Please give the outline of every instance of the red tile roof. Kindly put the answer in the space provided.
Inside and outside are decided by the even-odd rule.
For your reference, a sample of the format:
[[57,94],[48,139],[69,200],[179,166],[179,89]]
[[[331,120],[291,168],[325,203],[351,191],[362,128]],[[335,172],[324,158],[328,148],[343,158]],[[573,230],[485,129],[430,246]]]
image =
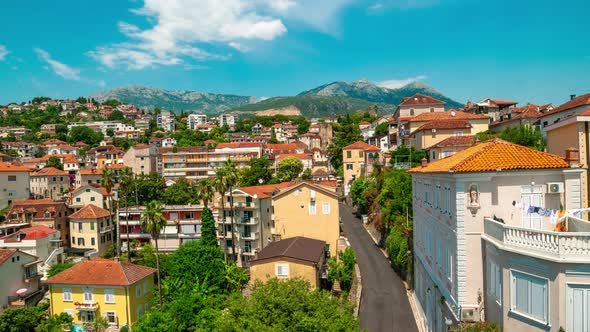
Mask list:
[[0,265],[1,265],[17,251],[16,249],[0,249]]
[[216,146],[217,149],[230,148],[234,148],[232,149],[239,148],[257,148],[262,147],[262,143],[252,142],[240,142],[236,143],[221,143]]
[[238,188],[240,190],[248,194],[253,196],[255,195],[259,198],[268,198],[274,190],[279,189],[285,188],[297,184],[294,182],[281,182],[283,183],[264,185],[246,187],[242,187]]
[[431,147],[440,147],[461,146],[470,146],[474,144],[476,139],[476,136],[472,135],[467,135],[465,136],[452,136],[446,139],[445,139],[434,145]]
[[282,144],[278,143],[280,144],[266,144],[266,149],[275,150],[293,150],[297,149],[297,145],[295,144]]
[[30,172],[30,170],[28,167],[22,166],[18,166],[2,162],[0,162],[0,172]]
[[107,210],[99,207],[93,204],[88,204],[78,211],[70,215],[70,219],[97,219],[111,216],[110,212]]
[[578,107],[586,105],[590,105],[590,93],[588,93],[575,98],[557,107],[550,111],[543,114],[542,117],[553,114],[569,110]]
[[0,239],[7,239],[12,237],[16,234],[22,233],[26,235],[22,240],[36,240],[45,238],[49,235],[57,232],[58,231],[46,226],[41,225],[39,226],[35,226],[21,229],[17,232],[3,237]]
[[342,149],[344,150],[355,150],[374,151],[380,151],[380,148],[362,141],[358,141],[354,143],[347,146]]
[[568,168],[569,164],[564,159],[559,156],[539,151],[533,149],[508,142],[500,139],[492,139],[472,146],[446,158],[435,160],[429,163],[424,167],[420,166],[410,169],[409,172],[414,173],[437,173],[460,172],[489,172],[530,169],[551,169]]
[[409,122],[422,122],[436,120],[472,120],[485,119],[489,120],[489,117],[484,115],[478,114],[469,113],[461,111],[450,110],[443,112],[431,112],[423,113],[408,119]]
[[125,286],[131,285],[155,273],[155,269],[143,266],[101,258],[96,258],[84,261],[46,280],[48,284],[94,285],[102,285]]
[[515,105],[519,103],[516,101],[512,101],[506,100],[494,99],[490,98],[488,99],[498,105]]
[[436,99],[430,96],[423,95],[418,93],[413,96],[404,98],[403,99],[402,103],[399,104],[399,106],[405,106],[426,105],[445,105],[445,102]]
[[468,121],[464,120],[433,120],[421,126],[414,131],[416,132],[433,129],[463,129],[472,128],[472,125]]
[[77,171],[82,175],[102,175],[102,171],[100,171],[97,169],[81,169]]
[[324,253],[326,243],[325,241],[298,236],[270,243],[263,249],[259,253],[257,258],[250,263],[254,265],[262,263],[261,261],[276,258],[290,258],[313,263],[319,263]]
[[45,167],[40,170],[30,175],[33,177],[52,176],[68,176],[68,173],[66,172],[53,167]]

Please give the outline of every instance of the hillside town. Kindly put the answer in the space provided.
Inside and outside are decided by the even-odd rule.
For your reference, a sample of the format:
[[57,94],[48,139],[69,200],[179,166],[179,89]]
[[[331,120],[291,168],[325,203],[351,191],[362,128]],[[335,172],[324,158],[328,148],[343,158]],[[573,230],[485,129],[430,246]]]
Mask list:
[[[256,305],[251,301],[264,301],[264,293],[316,292],[326,309],[321,320],[337,321],[340,328],[320,327],[311,330],[359,330],[358,322],[380,314],[365,308],[377,302],[372,287],[396,284],[395,294],[379,295],[403,311],[398,324],[406,331],[465,331],[470,327],[500,331],[587,331],[590,326],[589,294],[590,243],[588,153],[590,94],[572,95],[560,106],[488,98],[453,109],[434,97],[419,93],[405,97],[392,113],[382,113],[377,106],[328,117],[272,116],[238,113],[172,112],[158,108],[150,109],[111,100],[101,102],[83,97],[73,100],[54,100],[44,96],[0,107],[0,210],[0,317],[28,309],[42,330],[117,331],[257,330],[237,308]],[[376,276],[375,257],[386,263],[391,280],[367,281]],[[370,330],[382,330],[377,319],[364,325]],[[194,304],[180,317],[176,317],[186,301]],[[43,304],[47,313],[37,314]],[[235,300],[230,294],[245,294]]]

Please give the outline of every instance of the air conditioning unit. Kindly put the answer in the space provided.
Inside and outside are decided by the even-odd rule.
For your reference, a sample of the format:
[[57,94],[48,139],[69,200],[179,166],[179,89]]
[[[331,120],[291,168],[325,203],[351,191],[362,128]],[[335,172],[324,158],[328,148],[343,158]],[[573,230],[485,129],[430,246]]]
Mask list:
[[558,182],[560,183],[555,182],[553,183],[547,183],[546,186],[546,192],[547,194],[562,193],[564,192],[564,183]]
[[474,322],[479,321],[479,316],[477,310],[474,308],[463,308],[461,311],[461,321],[466,322]]
[[433,128],[432,131],[432,133],[436,133],[436,128]]

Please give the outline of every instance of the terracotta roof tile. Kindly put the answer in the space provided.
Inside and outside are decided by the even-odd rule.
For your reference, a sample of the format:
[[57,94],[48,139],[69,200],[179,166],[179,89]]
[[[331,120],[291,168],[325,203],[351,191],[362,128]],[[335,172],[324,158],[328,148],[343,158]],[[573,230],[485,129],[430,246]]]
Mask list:
[[590,93],[588,93],[575,98],[557,107],[550,111],[543,114],[543,117],[548,115],[557,113],[565,111],[574,108],[586,105],[590,105]]
[[155,273],[155,269],[143,266],[123,262],[119,262],[102,258],[96,258],[84,261],[46,280],[48,284],[97,285],[102,285],[125,286],[131,285]]
[[484,115],[478,114],[469,113],[461,111],[450,110],[443,112],[433,112],[423,113],[413,117],[406,120],[412,122],[423,122],[435,120],[470,120],[485,119],[489,119],[489,117]]
[[17,250],[15,249],[0,249],[0,265],[2,264],[15,253],[16,253]]
[[3,237],[0,239],[7,239],[13,237],[17,234],[25,234],[24,240],[36,240],[40,239],[45,238],[50,234],[56,233],[58,231],[53,229],[46,226],[41,225],[39,226],[35,226],[21,229],[15,233]]
[[68,173],[59,169],[51,167],[45,167],[40,170],[30,175],[33,177],[52,176],[68,176]]
[[570,166],[559,156],[535,150],[499,139],[493,139],[475,145],[446,158],[441,159],[430,162],[426,167],[419,166],[409,170],[411,173],[461,172],[488,172],[512,170],[535,169],[568,168]]
[[474,144],[476,136],[472,135],[467,135],[465,136],[452,136],[439,142],[431,147],[439,147],[460,146],[470,146]]
[[252,142],[240,142],[238,143],[219,143],[216,147],[217,149],[230,148],[257,148],[262,147],[262,143]]
[[342,149],[344,150],[355,150],[374,151],[380,151],[380,148],[362,141],[358,141],[354,143],[347,146]]
[[296,146],[298,145],[290,143],[288,144],[283,144],[279,143],[277,144],[266,144],[266,149],[275,150],[294,150],[298,147]]
[[455,129],[472,128],[472,125],[468,121],[464,120],[433,120],[421,126],[413,132],[417,132],[425,130],[436,129]]
[[445,105],[445,102],[436,99],[430,96],[422,95],[424,94],[419,94],[412,95],[414,96],[404,98],[402,102],[398,105],[401,106],[405,106],[426,105]]
[[257,258],[250,263],[256,265],[260,261],[275,258],[290,258],[313,263],[319,263],[325,250],[325,241],[318,240],[304,237],[294,237],[270,243],[260,251]]
[[0,172],[30,172],[30,170],[28,167],[22,166],[18,166],[2,162],[0,162]]
[[78,211],[70,215],[70,219],[97,219],[107,217],[111,215],[109,211],[105,209],[99,207],[93,204],[88,204]]
[[519,103],[516,101],[505,100],[495,99],[490,98],[488,99],[498,105],[515,105]]

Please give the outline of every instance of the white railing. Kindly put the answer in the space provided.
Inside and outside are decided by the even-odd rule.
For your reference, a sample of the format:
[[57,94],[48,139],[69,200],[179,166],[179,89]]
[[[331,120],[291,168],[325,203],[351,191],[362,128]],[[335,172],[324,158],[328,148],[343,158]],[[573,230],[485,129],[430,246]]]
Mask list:
[[580,262],[587,262],[590,258],[590,232],[556,232],[530,229],[508,225],[486,218],[484,221],[484,239],[493,242],[507,250],[520,252],[526,255],[536,256],[547,259],[557,261]]
[[57,255],[62,254],[64,253],[64,249],[63,247],[59,247],[55,249],[52,252],[45,261],[43,265],[51,265]]

